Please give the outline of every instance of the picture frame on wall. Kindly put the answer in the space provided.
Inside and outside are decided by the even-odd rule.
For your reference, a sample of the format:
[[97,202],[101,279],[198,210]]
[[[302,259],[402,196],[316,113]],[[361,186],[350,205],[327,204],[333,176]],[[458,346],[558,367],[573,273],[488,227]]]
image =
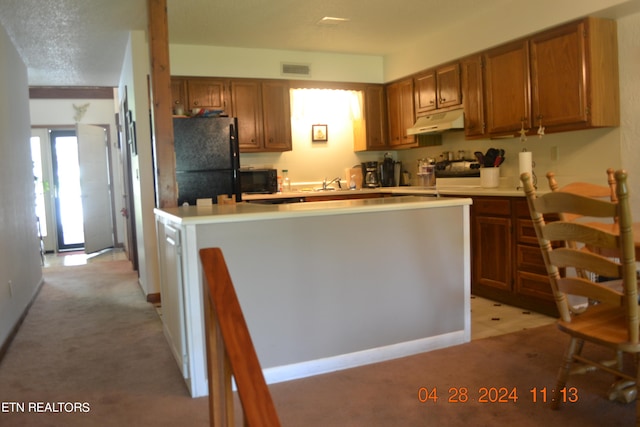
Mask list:
[[328,126],[325,124],[314,124],[316,125],[312,125],[312,142],[326,142],[328,139]]

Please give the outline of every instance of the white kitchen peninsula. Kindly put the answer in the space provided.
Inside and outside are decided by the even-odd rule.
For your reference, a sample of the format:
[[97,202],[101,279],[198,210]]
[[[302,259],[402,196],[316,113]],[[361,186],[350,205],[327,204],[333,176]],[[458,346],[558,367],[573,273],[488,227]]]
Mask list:
[[162,313],[165,333],[193,397],[207,395],[207,387],[201,271],[198,250],[207,247],[220,247],[223,252],[267,382],[272,383],[405,356],[470,341],[470,251],[469,208],[471,198],[395,197],[272,205],[248,204],[180,207],[156,210],[161,271]]

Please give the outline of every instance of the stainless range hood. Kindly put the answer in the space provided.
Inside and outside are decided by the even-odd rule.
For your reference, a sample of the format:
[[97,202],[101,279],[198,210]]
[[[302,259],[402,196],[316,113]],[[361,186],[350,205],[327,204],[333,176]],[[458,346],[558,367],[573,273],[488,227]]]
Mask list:
[[464,120],[463,109],[462,109],[443,112],[438,112],[425,116],[419,117],[411,128],[407,128],[407,134],[412,135],[434,133],[439,133],[447,130],[460,129],[464,129]]

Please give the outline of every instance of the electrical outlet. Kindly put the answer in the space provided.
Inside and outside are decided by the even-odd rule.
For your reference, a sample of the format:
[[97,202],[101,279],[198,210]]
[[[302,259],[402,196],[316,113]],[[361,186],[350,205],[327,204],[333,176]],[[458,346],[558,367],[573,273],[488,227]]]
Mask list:
[[8,282],[9,293],[12,298],[13,295],[13,291],[12,282],[10,279]]
[[558,146],[552,146],[550,150],[550,160],[553,161],[559,161],[559,150]]

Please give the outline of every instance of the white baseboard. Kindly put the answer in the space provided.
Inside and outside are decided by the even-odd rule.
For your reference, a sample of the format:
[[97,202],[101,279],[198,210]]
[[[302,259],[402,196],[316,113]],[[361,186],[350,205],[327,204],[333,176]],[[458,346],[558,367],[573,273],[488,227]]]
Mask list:
[[468,334],[463,330],[431,337],[361,351],[304,362],[263,369],[263,374],[267,384],[271,384],[298,379],[385,361],[417,354],[468,342]]

